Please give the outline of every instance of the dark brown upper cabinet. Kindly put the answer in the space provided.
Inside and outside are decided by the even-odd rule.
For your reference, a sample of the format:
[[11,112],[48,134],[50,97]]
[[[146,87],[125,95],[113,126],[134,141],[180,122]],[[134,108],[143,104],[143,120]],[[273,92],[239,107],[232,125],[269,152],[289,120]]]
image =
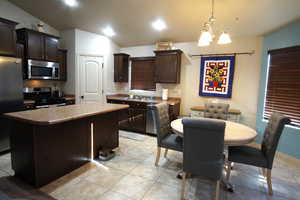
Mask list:
[[58,56],[59,38],[55,36],[50,35],[33,30],[27,29],[28,28],[17,29],[17,34],[18,42],[23,43],[25,47],[25,57],[26,59],[30,59],[44,61],[58,62]]
[[17,58],[21,58],[23,61],[24,57],[24,45],[20,43],[17,43],[16,46],[16,56]]
[[57,38],[46,36],[44,36],[45,46],[45,60],[49,61],[53,61],[53,62],[57,61],[59,57],[58,58],[59,54],[58,56],[59,53],[58,51],[59,45],[59,40]]
[[129,60],[129,55],[127,54],[121,53],[117,53],[119,54],[114,54],[114,81],[117,82],[128,82],[128,78]]
[[16,57],[22,59],[23,73],[23,79],[25,79],[26,75],[24,72],[25,60],[24,49],[24,45],[20,43],[17,43],[16,46]]
[[10,56],[15,57],[16,55],[16,40],[15,27],[18,23],[11,21],[6,19],[0,18],[0,55],[3,56]]
[[182,51],[180,50],[166,50],[164,51],[154,51],[156,56],[155,61],[155,67],[156,65],[155,74],[155,79],[157,83],[180,83],[181,60]]
[[59,61],[60,67],[60,80],[63,81],[67,81],[67,50],[63,49],[59,49],[58,52]]
[[28,32],[27,35],[27,44],[25,43],[26,48],[27,52],[27,58],[30,59],[39,60],[43,60],[45,59],[44,54],[44,39],[43,35],[40,34],[35,32]]

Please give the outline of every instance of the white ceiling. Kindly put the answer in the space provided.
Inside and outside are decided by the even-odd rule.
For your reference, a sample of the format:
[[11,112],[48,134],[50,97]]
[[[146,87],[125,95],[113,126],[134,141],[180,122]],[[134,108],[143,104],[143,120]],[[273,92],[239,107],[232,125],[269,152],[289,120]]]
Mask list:
[[[115,42],[121,46],[133,46],[138,45],[153,44],[158,41],[166,41],[180,42],[197,41],[202,24],[207,21],[210,15],[211,5],[211,0],[79,0],[79,6],[75,8],[67,7],[62,0],[8,0],[11,2],[44,21],[59,30],[63,30],[72,28],[76,28],[100,34],[102,29],[109,25],[114,29],[117,35],[112,38]],[[277,29],[280,27],[300,19],[300,0],[215,0],[215,4],[216,30],[220,31],[224,30],[230,33],[234,37],[251,36],[262,35]],[[151,22],[157,18],[161,18],[166,22],[168,29],[162,32],[155,32],[151,26]]]

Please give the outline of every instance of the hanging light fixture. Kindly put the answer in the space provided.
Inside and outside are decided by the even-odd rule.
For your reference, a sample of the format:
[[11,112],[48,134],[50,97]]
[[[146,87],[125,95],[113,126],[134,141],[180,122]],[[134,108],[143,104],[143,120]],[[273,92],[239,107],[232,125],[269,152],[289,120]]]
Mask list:
[[213,40],[214,35],[213,34],[212,30],[209,24],[207,23],[205,23],[201,32],[201,34],[199,38],[198,45],[199,46],[209,46],[210,44]]
[[[198,41],[198,46],[208,46],[213,41],[215,37],[213,29],[213,26],[216,21],[216,19],[214,16],[214,0],[212,0],[212,8],[211,17],[210,17],[208,22],[205,23],[202,29],[201,34]],[[223,32],[220,36],[218,42],[218,44],[228,44],[232,42],[229,34],[225,32]]]
[[218,42],[218,44],[222,45],[223,44],[228,44],[232,42],[229,34],[225,32],[223,32],[220,36]]
[[202,33],[198,41],[198,46],[209,46],[210,44],[211,43],[207,40],[205,38],[203,35]]
[[199,39],[198,44],[200,46],[208,46],[210,43],[211,42],[213,41],[213,37],[209,31],[205,30],[203,31],[202,32]]

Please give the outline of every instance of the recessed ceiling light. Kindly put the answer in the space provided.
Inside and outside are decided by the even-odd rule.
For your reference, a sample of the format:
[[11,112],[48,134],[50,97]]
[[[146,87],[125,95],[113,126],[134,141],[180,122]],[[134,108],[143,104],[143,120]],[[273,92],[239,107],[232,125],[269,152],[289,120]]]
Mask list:
[[116,34],[112,28],[111,27],[107,27],[102,30],[102,31],[106,36],[111,37],[116,35]]
[[164,21],[160,19],[158,19],[152,23],[152,26],[155,30],[160,31],[161,31],[167,28],[167,27]]
[[78,4],[77,0],[64,0],[65,4],[71,7],[74,7],[78,5]]

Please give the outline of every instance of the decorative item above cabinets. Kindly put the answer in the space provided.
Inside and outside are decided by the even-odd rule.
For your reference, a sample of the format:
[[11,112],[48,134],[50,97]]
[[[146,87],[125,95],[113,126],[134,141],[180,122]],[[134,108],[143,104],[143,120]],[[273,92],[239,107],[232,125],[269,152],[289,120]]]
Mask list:
[[154,52],[156,56],[155,59],[156,70],[155,71],[155,77],[156,83],[172,83],[176,84],[180,83],[181,60],[182,51],[178,49],[176,50],[155,51]]
[[41,61],[59,62],[59,54],[58,50],[59,46],[59,37],[58,37],[43,33],[33,30],[25,28],[22,28],[17,30],[17,38],[19,43],[23,43],[25,48],[25,59],[31,59]]
[[128,82],[128,78],[129,62],[129,55],[124,53],[116,53],[118,54],[114,54],[114,82]]

